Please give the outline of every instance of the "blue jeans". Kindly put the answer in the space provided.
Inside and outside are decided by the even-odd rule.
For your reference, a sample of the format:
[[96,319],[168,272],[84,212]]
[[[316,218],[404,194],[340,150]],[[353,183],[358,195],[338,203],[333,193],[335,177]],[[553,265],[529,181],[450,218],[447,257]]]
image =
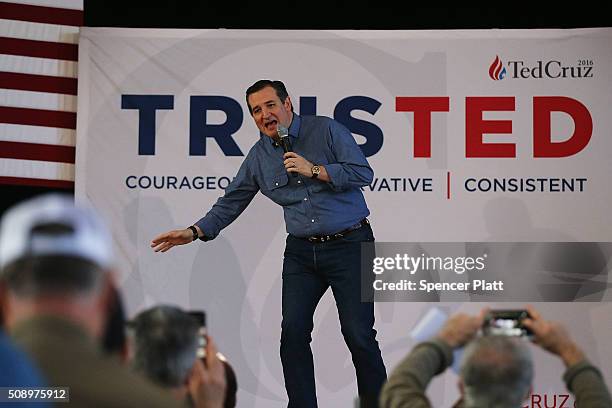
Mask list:
[[374,304],[370,302],[361,302],[361,242],[373,242],[374,238],[370,225],[366,225],[338,240],[321,243],[314,243],[289,235],[287,238],[283,264],[281,357],[286,388],[289,398],[288,408],[317,408],[312,351],[310,347],[314,311],[319,301],[330,285],[338,310],[342,334],[351,354],[356,371],[359,396],[375,401],[386,378],[386,373],[374,328]]

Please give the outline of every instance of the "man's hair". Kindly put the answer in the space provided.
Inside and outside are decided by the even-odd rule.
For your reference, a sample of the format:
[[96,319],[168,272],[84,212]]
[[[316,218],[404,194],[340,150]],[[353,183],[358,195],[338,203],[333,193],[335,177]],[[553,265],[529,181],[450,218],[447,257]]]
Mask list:
[[171,306],[158,306],[142,312],[130,322],[129,327],[133,330],[134,358],[132,364],[134,369],[141,373],[154,382],[164,387],[174,387],[184,385],[197,356],[199,325],[195,318],[178,308]]
[[533,378],[533,364],[529,350],[521,339],[502,336],[483,336],[470,343],[466,349],[463,359],[460,373],[464,386],[464,403],[466,408],[478,407],[501,408],[513,408],[520,407],[531,386]]
[[275,91],[278,97],[283,104],[288,97],[288,93],[285,86],[283,82],[276,80],[271,80],[263,79],[257,81],[246,90],[246,102],[250,113],[252,114],[252,109],[249,103],[248,99],[250,95],[263,89],[267,87],[272,87]]
[[54,296],[69,297],[95,293],[99,287],[102,280],[103,272],[97,265],[77,257],[52,255],[46,256],[27,257],[15,261],[5,266],[2,272],[3,279],[8,289],[21,298],[34,298],[42,296]]

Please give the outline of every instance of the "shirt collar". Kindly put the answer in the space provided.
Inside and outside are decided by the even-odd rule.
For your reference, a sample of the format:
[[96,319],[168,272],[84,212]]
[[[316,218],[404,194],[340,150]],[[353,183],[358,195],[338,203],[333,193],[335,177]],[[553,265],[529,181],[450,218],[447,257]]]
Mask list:
[[301,124],[301,117],[297,114],[294,111],[292,122],[288,130],[289,130],[289,135],[295,138],[299,137],[299,132]]

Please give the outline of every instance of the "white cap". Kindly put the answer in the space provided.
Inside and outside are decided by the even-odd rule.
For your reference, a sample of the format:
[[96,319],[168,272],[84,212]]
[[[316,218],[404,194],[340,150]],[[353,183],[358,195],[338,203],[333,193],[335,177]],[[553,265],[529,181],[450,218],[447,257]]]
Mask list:
[[[75,206],[73,199],[66,195],[54,194],[48,194],[21,203],[8,210],[3,217],[0,226],[0,270],[12,262],[26,257],[50,255],[63,255],[77,257],[93,263],[102,268],[107,268],[111,266],[113,261],[112,240],[110,233],[100,218],[92,209]],[[58,224],[67,227],[65,233],[49,235],[42,232],[36,233],[36,227],[47,224]]]

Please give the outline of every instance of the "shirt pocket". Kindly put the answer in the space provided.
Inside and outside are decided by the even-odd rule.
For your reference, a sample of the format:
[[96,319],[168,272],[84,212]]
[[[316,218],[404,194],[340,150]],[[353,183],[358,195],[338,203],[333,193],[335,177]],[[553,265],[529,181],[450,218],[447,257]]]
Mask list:
[[276,203],[282,206],[287,205],[291,203],[291,193],[288,188],[283,188],[289,186],[289,179],[287,173],[281,174],[283,173],[268,177],[265,181],[265,189],[262,189],[262,193]]
[[281,173],[283,174],[278,174],[274,176],[269,177],[266,181],[266,187],[270,192],[274,192],[274,191],[287,185],[289,180],[288,178],[288,174],[286,173]]

